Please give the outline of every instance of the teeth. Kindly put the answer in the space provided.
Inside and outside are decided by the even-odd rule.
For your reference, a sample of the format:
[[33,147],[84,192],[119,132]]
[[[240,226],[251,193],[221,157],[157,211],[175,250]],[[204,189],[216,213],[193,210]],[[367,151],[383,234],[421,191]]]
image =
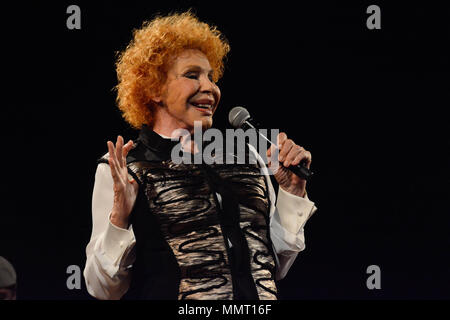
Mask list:
[[206,108],[210,108],[213,106],[206,104],[193,104],[196,105],[197,107]]

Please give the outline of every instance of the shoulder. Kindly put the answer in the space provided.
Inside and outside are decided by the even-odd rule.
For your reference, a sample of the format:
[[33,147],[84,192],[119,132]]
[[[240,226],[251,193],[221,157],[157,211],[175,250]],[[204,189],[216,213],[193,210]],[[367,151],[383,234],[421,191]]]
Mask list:
[[108,164],[109,154],[109,152],[108,152],[98,159],[97,160],[98,167],[100,167],[100,164],[104,163]]

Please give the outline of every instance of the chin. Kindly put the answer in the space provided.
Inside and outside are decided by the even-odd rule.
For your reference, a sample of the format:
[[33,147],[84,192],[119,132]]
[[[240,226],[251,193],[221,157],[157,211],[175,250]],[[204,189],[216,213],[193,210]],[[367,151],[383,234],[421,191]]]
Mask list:
[[212,127],[213,122],[212,118],[206,118],[202,119],[195,120],[197,121],[201,121],[202,123],[202,130],[204,130],[208,129]]
[[212,118],[208,119],[207,119],[203,121],[203,127],[202,125],[203,130],[204,130],[208,129],[212,127],[213,122]]

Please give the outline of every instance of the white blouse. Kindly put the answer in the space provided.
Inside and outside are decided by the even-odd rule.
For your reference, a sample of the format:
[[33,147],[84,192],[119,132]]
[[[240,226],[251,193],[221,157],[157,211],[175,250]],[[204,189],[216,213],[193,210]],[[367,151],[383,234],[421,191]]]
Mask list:
[[[87,259],[83,274],[89,294],[98,299],[120,299],[128,290],[131,278],[131,267],[135,260],[135,253],[133,249],[136,242],[131,224],[128,229],[120,228],[111,223],[109,218],[113,203],[113,181],[108,164],[100,163],[96,170],[92,201],[92,213],[93,225],[91,237],[86,249]],[[284,278],[297,256],[305,248],[304,227],[306,222],[317,209],[312,201],[311,202],[305,194],[305,198],[299,197],[286,192],[280,186],[277,199],[266,167],[261,158],[257,157],[259,163],[264,170],[269,191],[270,205],[270,232],[272,243],[276,257],[277,270],[276,277],[277,281]]]

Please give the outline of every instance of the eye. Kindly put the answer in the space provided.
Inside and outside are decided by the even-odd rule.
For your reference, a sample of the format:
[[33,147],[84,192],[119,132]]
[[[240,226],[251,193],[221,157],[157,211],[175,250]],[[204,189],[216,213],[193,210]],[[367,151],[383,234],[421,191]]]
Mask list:
[[188,72],[183,76],[190,79],[193,79],[198,80],[199,76],[200,75],[196,72]]

